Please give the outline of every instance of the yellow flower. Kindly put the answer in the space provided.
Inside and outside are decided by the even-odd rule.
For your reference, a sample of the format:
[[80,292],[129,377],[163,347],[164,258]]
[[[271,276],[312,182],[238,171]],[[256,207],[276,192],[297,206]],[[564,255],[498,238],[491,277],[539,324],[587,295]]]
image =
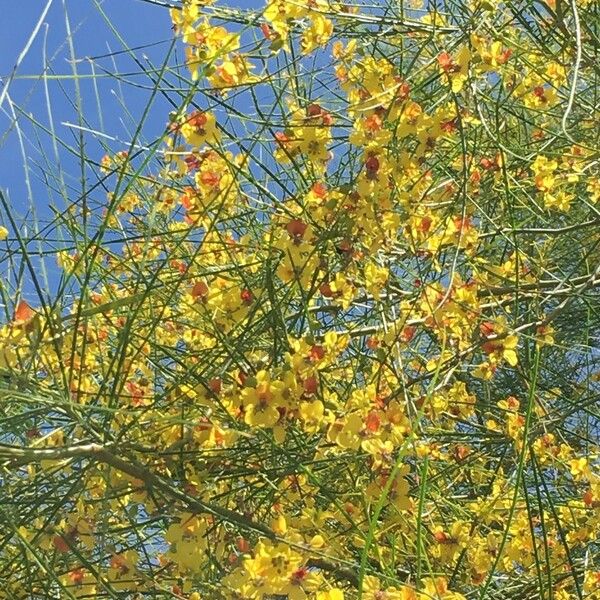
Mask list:
[[226,58],[215,67],[214,73],[209,76],[208,80],[213,87],[222,90],[229,88],[238,87],[258,80],[250,71],[255,68],[244,55],[236,54],[231,57]]
[[256,547],[253,557],[247,558],[243,561],[243,567],[246,572],[246,578],[255,583],[253,589],[259,593],[258,597],[273,595],[281,595],[285,589],[289,592],[289,585],[302,564],[302,556],[283,543],[259,542]]
[[195,30],[194,25],[199,17],[199,2],[196,0],[191,1],[187,0],[180,9],[171,9],[170,13],[174,28],[176,32],[182,35],[183,39],[186,44],[193,44],[195,41]]
[[307,12],[306,8],[301,6],[301,2],[290,2],[287,0],[269,0],[267,6],[263,12],[263,16],[273,29],[276,34],[284,41],[288,38],[290,23],[294,20],[299,19],[305,16]]
[[586,189],[590,196],[590,202],[597,203],[600,199],[600,178],[596,177],[591,177]]
[[392,137],[392,131],[384,127],[384,121],[380,115],[375,112],[358,119],[354,122],[354,131],[349,137],[349,142],[355,145],[361,146],[370,151],[376,151],[387,145]]
[[591,471],[588,460],[584,457],[571,460],[569,464],[570,468],[570,471],[574,478],[578,480],[583,479],[588,479],[591,473]]
[[355,288],[351,282],[341,273],[336,273],[335,277],[329,284],[330,293],[333,298],[340,302],[345,311],[347,310],[351,305],[355,295]]
[[124,590],[131,591],[137,589],[136,576],[136,568],[139,558],[138,553],[134,550],[129,550],[113,555],[110,561],[110,566],[107,572],[106,579],[109,584],[116,590]]
[[367,290],[375,299],[379,300],[381,296],[381,292],[385,286],[389,277],[389,271],[386,267],[381,267],[370,261],[365,267],[365,286]]
[[513,334],[509,334],[505,319],[501,318],[494,322],[485,322],[480,325],[480,331],[482,336],[489,339],[482,344],[483,351],[488,354],[491,360],[503,360],[513,367],[517,365],[518,361],[517,349],[518,345],[518,336]]
[[311,17],[309,26],[304,32],[301,39],[301,46],[303,54],[309,54],[317,48],[325,45],[332,35],[333,29],[333,23],[328,19],[319,13],[314,13]]
[[204,68],[206,73],[214,73],[215,63],[218,59],[224,59],[230,53],[239,49],[239,34],[235,32],[230,32],[222,26],[214,26],[205,18],[191,30],[188,45],[185,49],[186,57],[186,63],[191,73],[193,81],[197,81],[200,74],[200,69]]
[[303,402],[301,405],[299,410],[300,416],[304,422],[304,430],[312,432],[318,431],[323,420],[324,416],[324,406],[322,401],[318,400],[314,400],[313,402]]
[[216,121],[214,116],[211,112],[195,111],[187,116],[180,128],[181,133],[187,143],[194,146],[199,147],[207,143],[212,145],[217,143],[220,138],[220,134],[216,126]]
[[552,61],[546,67],[545,73],[550,83],[556,87],[560,87],[566,83],[566,69],[561,65],[557,63]]
[[167,530],[165,536],[166,541],[171,545],[168,557],[173,560],[182,572],[191,571],[200,571],[205,560],[205,556],[204,552],[207,547],[207,541],[206,537],[208,529],[205,519],[198,515],[194,515],[190,513],[183,513],[180,518],[179,522],[171,524]]
[[558,210],[562,212],[568,212],[570,208],[572,202],[574,198],[574,194],[570,194],[565,191],[559,191],[554,194],[548,192],[543,195],[544,204],[546,208],[550,209],[554,209]]
[[317,592],[316,600],[344,600],[345,596],[343,590],[337,588],[333,588],[327,591]]
[[242,392],[242,399],[245,410],[244,421],[249,425],[255,427],[273,427],[281,417],[278,408],[283,408],[285,404],[282,393],[284,386],[282,382],[278,381],[271,381],[270,375],[267,371],[261,370],[256,375],[256,385],[253,387],[246,387]]
[[81,567],[72,570],[60,577],[60,582],[68,594],[77,598],[86,598],[95,597],[97,589],[96,586],[96,579],[93,574],[88,571],[85,568]]
[[343,448],[356,450],[360,447],[361,441],[359,434],[363,426],[363,419],[361,415],[355,412],[347,416],[341,421],[334,423],[330,428],[328,434],[328,438]]
[[446,52],[442,52],[438,57],[438,61],[440,73],[446,76],[451,84],[451,88],[454,93],[459,93],[462,89],[468,77],[468,72],[471,55],[469,47],[465,45],[460,48],[454,60],[451,55]]
[[549,191],[554,186],[555,178],[554,174],[558,167],[558,162],[555,160],[551,160],[539,154],[530,167],[535,176],[535,184],[538,190],[545,192]]
[[440,577],[435,578],[431,577],[432,578],[427,578],[423,581],[425,594],[423,595],[427,598],[433,598],[441,600],[465,600],[465,597],[461,594],[455,592],[451,592],[448,588],[448,584],[446,578]]
[[412,101],[408,101],[403,108],[398,125],[396,129],[396,134],[401,138],[416,134],[423,124],[422,115],[423,110],[420,104]]

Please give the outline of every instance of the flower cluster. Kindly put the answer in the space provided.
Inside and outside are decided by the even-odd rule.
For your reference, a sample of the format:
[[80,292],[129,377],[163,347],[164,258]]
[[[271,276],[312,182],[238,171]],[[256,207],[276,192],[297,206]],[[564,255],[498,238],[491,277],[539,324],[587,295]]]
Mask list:
[[[7,502],[1,513],[0,599],[105,597],[252,600],[463,600],[476,597],[600,598],[600,489],[597,403],[600,367],[598,355],[598,159],[589,115],[594,112],[597,38],[585,19],[598,12],[592,2],[521,5],[484,0],[456,2],[447,14],[430,4],[385,3],[385,10],[324,0],[268,0],[261,11],[234,10],[206,0],[185,0],[170,12],[176,37],[186,50],[172,98],[185,87],[153,153],[138,169],[134,147],[100,156],[98,179],[108,192],[62,213],[70,243],[52,242],[65,295],[46,302],[0,284],[7,310],[0,332],[0,451]],[[35,271],[31,262],[13,258],[30,243],[0,227],[0,241],[18,272]],[[577,39],[567,33],[580,22]]]

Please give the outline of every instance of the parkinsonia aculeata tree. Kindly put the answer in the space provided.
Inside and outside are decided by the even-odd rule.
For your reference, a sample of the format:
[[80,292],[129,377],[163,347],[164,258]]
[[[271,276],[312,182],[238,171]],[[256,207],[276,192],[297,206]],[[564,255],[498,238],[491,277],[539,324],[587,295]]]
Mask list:
[[169,8],[175,37],[162,65],[138,63],[152,97],[166,102],[164,134],[150,143],[140,143],[142,126],[125,146],[81,157],[88,188],[38,234],[62,272],[53,293],[41,285],[29,239],[21,233],[16,212],[3,195],[0,259],[9,277],[1,288],[7,310],[0,331],[0,495],[0,599],[107,598],[385,600],[548,599],[600,598],[599,352],[600,216],[598,165],[599,6],[594,0],[474,1],[341,3],[328,0],[270,0],[261,10],[196,0]]

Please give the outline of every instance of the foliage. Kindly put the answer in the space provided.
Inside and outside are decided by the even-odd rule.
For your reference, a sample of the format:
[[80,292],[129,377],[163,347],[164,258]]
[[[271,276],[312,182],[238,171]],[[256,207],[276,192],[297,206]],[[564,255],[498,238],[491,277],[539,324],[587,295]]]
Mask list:
[[328,0],[270,0],[258,11],[229,8],[204,0],[187,0],[170,11],[183,61],[140,68],[173,109],[162,136],[150,144],[139,143],[146,113],[128,145],[94,157],[81,146],[83,190],[38,236],[61,270],[56,292],[44,288],[29,241],[3,194],[0,256],[7,279],[1,290],[8,310],[0,331],[1,415],[0,598],[90,598],[454,600],[469,598],[600,598],[600,483],[598,450],[600,229],[598,162],[599,5],[592,0],[541,1],[344,4]]

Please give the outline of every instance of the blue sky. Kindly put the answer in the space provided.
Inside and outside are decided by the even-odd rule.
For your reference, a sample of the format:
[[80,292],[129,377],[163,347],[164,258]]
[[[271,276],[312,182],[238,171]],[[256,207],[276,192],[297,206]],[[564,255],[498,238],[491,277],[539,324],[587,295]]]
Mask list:
[[[141,70],[127,53],[109,55],[124,50],[116,32],[121,35],[140,61],[147,66],[146,59],[160,64],[173,39],[168,9],[136,0],[53,0],[37,34],[6,91],[13,68],[48,4],[48,0],[0,0],[2,15],[0,22],[0,98],[4,97],[0,110],[0,187],[25,239],[30,238],[35,231],[43,231],[46,224],[81,195],[80,164],[76,154],[60,142],[64,142],[78,151],[80,131],[71,125],[81,125],[76,106],[77,90],[73,76],[71,54],[75,56],[84,126],[96,132],[83,134],[86,155],[93,161],[99,161],[105,152],[100,140],[115,150],[125,149],[132,137],[136,122],[146,107],[152,90],[135,86],[149,83],[147,76],[135,75]],[[144,136],[158,137],[164,129],[169,109],[164,100],[158,99],[152,109],[144,130]],[[29,252],[60,246],[60,232],[53,228],[43,234],[44,242],[34,240],[28,243]],[[43,261],[41,280],[48,291],[57,284],[58,272],[55,257]],[[18,265],[6,261],[0,255],[2,278],[9,290],[15,283],[7,273],[18,273]],[[0,206],[0,222],[14,234],[4,209]],[[123,73],[122,82],[107,76],[103,71]],[[35,300],[36,293],[26,284],[23,294]],[[105,197],[106,190],[98,189],[95,200]],[[45,72],[49,78],[44,81],[40,76]],[[11,242],[11,247],[16,250],[16,242]],[[53,127],[55,138],[49,133]]]
[[[72,70],[66,20],[67,15],[72,35],[73,51],[77,60],[83,113],[90,128],[127,142],[133,121],[146,104],[148,92],[103,75],[102,69],[131,73],[140,70],[126,54],[102,58],[87,61],[85,57],[97,57],[122,50],[121,44],[92,0],[54,0],[36,38],[11,83],[0,114],[0,187],[6,192],[15,208],[24,213],[30,207],[25,175],[29,176],[35,206],[42,218],[46,213],[48,203],[60,203],[57,194],[49,191],[40,179],[42,170],[58,168],[51,136],[43,133],[43,127],[50,127],[49,105],[57,138],[74,142],[76,131],[64,123],[78,124],[77,110],[73,105],[76,93]],[[104,0],[101,5],[112,25],[125,39],[130,47],[156,45],[134,51],[142,61],[144,54],[158,62],[172,39],[168,10],[137,0]],[[46,0],[28,0],[21,2],[3,1],[3,17],[0,24],[0,74],[3,88],[17,60],[46,6]],[[70,172],[69,157],[59,147],[59,156],[66,176]],[[48,74],[59,78],[47,80],[47,92],[40,74],[44,72],[44,51],[47,58]],[[90,154],[101,150],[93,135],[86,135]],[[11,105],[11,100],[19,118],[19,129],[15,127]],[[40,125],[34,125],[22,112],[32,115]],[[164,124],[166,114],[156,123],[159,130]],[[29,163],[29,173],[25,174],[23,162]],[[96,100],[94,80],[97,86],[100,104]],[[134,75],[125,77],[130,81],[137,81]],[[92,79],[93,68],[99,77]],[[25,162],[22,155],[21,143],[24,147]]]
[[[0,189],[9,204],[30,251],[63,248],[60,231],[53,227],[49,230],[44,227],[81,196],[81,167],[78,157],[81,140],[85,143],[85,155],[90,161],[99,162],[109,146],[112,151],[127,149],[140,119],[153,93],[152,81],[139,67],[147,69],[161,65],[173,42],[170,14],[166,8],[139,0],[0,0],[0,98],[4,97],[0,109]],[[145,144],[161,136],[173,106],[159,94],[153,100],[138,143]],[[54,255],[42,261],[46,270],[43,274],[48,291],[56,284],[59,272]],[[264,6],[264,0],[220,0],[219,4],[248,9]],[[11,81],[13,68],[49,4],[49,8],[37,33]],[[4,210],[0,204],[0,224],[10,229],[10,248],[17,249],[14,232]],[[0,250],[0,284],[8,271],[18,272],[18,265],[8,264]],[[98,188],[90,195],[92,202],[105,202],[107,189]],[[182,45],[178,43],[169,61],[172,65],[182,62]],[[87,186],[98,182],[89,168],[86,173]],[[25,288],[24,293],[35,300],[36,292]],[[74,79],[72,55],[75,59],[78,78]],[[121,36],[133,52],[125,52]],[[31,239],[35,231],[42,232],[36,239]],[[76,106],[79,92],[81,111]],[[120,73],[119,79],[109,74]]]
[[[171,47],[170,64],[182,63],[182,44],[172,48],[173,36],[169,9],[140,0],[0,0],[0,100],[0,183],[0,188],[26,244],[43,290],[33,288],[31,272],[20,278],[21,266],[0,249],[0,285],[12,297],[21,296],[38,306],[40,291],[49,299],[59,282],[60,273],[54,252],[65,247],[63,232],[55,226],[57,216],[74,202],[80,202],[82,185],[79,143],[84,142],[86,159],[98,163],[108,148],[114,152],[128,148],[140,118],[149,105],[153,92],[152,81],[142,70],[160,66]],[[138,143],[145,144],[161,137],[173,106],[158,93],[152,101]],[[4,207],[0,204],[0,223],[10,230],[7,250],[20,254],[14,231]],[[218,4],[250,9],[263,6],[265,0],[220,0]],[[91,203],[105,202],[108,188],[98,187],[88,194]],[[13,69],[41,19],[42,24],[15,73]],[[94,169],[87,168],[85,175],[87,189],[98,182]],[[35,256],[47,251],[52,253],[42,259]],[[73,78],[73,55],[78,77]],[[124,52],[123,40],[132,51]],[[81,111],[76,106],[79,92]],[[109,74],[120,73],[119,79]]]
[[[76,89],[70,58],[71,51],[66,21],[68,16],[74,55],[77,61],[82,108],[88,127],[104,135],[84,134],[90,158],[99,159],[104,152],[97,140],[102,139],[116,150],[130,141],[135,124],[145,109],[152,90],[143,88],[149,84],[147,75],[139,75],[140,68],[127,53],[105,56],[124,49],[112,27],[121,35],[140,61],[148,67],[147,59],[159,66],[173,39],[168,9],[140,0],[53,0],[41,28],[10,85],[9,93],[0,109],[0,186],[15,208],[24,215],[31,209],[29,195],[41,218],[49,215],[48,206],[54,204],[61,209],[59,196],[43,180],[43,171],[58,171],[60,165],[66,177],[78,164],[60,147],[57,160],[51,136],[42,130],[54,125],[57,138],[75,143],[79,131],[67,124],[78,124],[78,112],[75,107]],[[0,95],[19,56],[47,5],[47,0],[0,0],[3,15],[0,24]],[[157,98],[144,128],[146,140],[160,135],[172,108],[163,98]],[[221,3],[244,8],[255,8],[264,4],[259,0],[229,0]],[[123,73],[122,82],[107,76],[102,70]],[[40,76],[45,70],[44,52],[47,66],[46,73],[54,78],[44,82]],[[17,112],[19,128],[15,127],[10,101]],[[34,125],[23,112],[32,115],[38,124]],[[50,104],[53,124],[47,115]],[[178,56],[181,60],[181,47],[177,46]],[[24,162],[30,167],[25,173]]]

